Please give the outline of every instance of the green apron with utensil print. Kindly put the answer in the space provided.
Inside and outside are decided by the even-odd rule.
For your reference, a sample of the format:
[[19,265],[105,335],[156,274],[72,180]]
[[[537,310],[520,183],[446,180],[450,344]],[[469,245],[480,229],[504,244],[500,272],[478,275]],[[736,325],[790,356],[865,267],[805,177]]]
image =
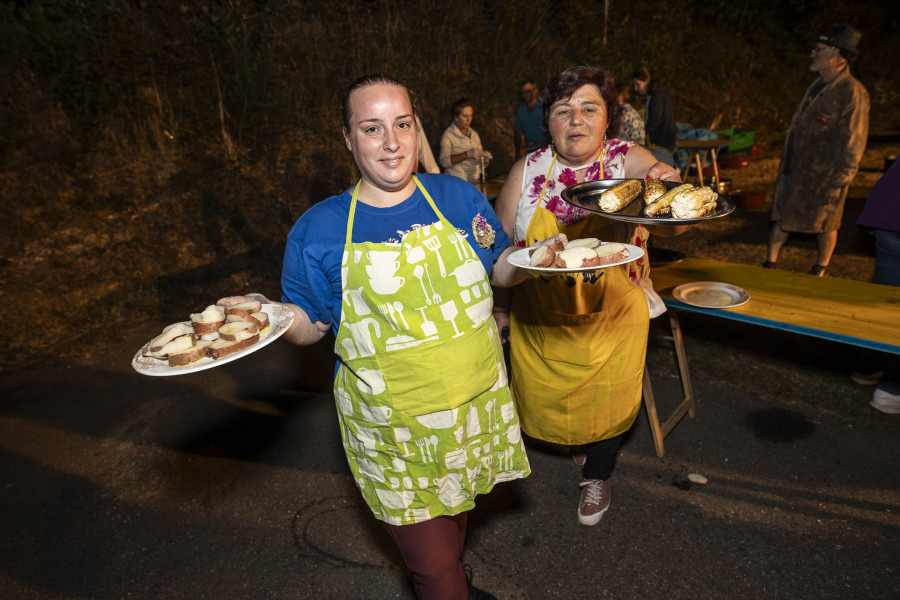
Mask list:
[[471,246],[442,215],[417,177],[415,183],[438,217],[435,222],[409,231],[399,245],[369,242],[352,244],[352,231],[359,186],[353,191],[342,263],[342,313],[334,348],[341,360],[333,384],[343,442],[353,476],[369,507],[378,519],[397,525],[421,522],[442,515],[453,515],[473,508],[475,495],[489,492],[495,483],[526,476],[530,471],[508,383],[501,346],[492,317],[493,302],[487,273]]

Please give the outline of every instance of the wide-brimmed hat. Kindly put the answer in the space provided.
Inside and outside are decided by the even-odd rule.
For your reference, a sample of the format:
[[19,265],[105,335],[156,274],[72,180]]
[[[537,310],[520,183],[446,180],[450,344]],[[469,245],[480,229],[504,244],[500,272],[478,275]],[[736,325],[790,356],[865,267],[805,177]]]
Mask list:
[[819,36],[817,41],[828,45],[833,46],[845,51],[848,56],[858,56],[858,44],[861,38],[861,33],[849,26],[836,24],[829,27],[824,33]]

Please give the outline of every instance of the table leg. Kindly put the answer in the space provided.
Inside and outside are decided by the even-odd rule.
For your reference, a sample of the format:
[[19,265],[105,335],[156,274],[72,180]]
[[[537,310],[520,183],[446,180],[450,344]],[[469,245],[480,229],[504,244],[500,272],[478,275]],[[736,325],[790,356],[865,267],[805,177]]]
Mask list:
[[678,365],[684,397],[664,423],[660,424],[658,413],[648,371],[645,364],[643,379],[642,397],[646,408],[652,436],[657,455],[661,458],[664,456],[664,439],[674,428],[687,413],[693,419],[695,415],[695,399],[690,378],[677,311],[671,308],[668,312],[674,348]]
[[701,153],[697,150],[694,155],[698,172],[699,181],[699,185],[702,186],[704,185],[703,176],[702,170],[703,170],[702,164]]
[[718,168],[717,163],[717,153],[715,148],[711,148],[713,169],[714,170],[715,192],[718,193],[720,188],[720,177]]
[[664,436],[660,424],[648,371],[645,364],[643,380],[642,394],[646,409],[651,430],[653,441],[658,457],[662,458],[664,455]]

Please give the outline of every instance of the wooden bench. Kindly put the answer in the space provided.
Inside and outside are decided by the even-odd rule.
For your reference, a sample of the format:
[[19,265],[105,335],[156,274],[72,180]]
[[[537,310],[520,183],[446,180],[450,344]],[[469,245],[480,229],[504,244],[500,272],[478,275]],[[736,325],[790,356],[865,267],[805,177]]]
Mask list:
[[[685,415],[695,417],[695,404],[678,315],[681,310],[758,325],[900,355],[900,288],[850,280],[814,276],[781,270],[701,259],[689,258],[677,263],[652,269],[651,276],[655,288],[666,303],[684,395],[684,399],[661,426],[659,420],[648,372],[644,372],[644,400],[658,457],[664,456],[663,440]],[[682,284],[699,281],[713,281],[733,284],[747,291],[750,299],[746,304],[728,309],[702,308],[678,301],[672,295],[674,288]]]

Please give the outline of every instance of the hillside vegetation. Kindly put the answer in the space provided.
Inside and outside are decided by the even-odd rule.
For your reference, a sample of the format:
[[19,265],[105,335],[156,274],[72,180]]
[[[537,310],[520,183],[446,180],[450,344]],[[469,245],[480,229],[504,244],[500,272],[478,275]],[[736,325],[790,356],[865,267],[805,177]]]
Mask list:
[[0,8],[2,101],[0,108],[0,204],[5,215],[0,230],[0,290],[23,314],[5,325],[3,364],[9,369],[37,359],[78,354],[103,332],[145,328],[180,319],[221,295],[256,290],[278,297],[282,244],[292,223],[311,204],[351,184],[352,162],[340,139],[336,97],[347,83],[366,72],[383,71],[406,81],[417,94],[422,118],[433,147],[449,121],[448,106],[462,95],[475,101],[475,126],[494,158],[488,175],[501,177],[512,163],[512,127],[520,79],[531,75],[540,85],[566,67],[585,61],[604,65],[619,78],[644,63],[657,73],[673,95],[678,120],[700,127],[754,129],[767,154],[777,153],[786,122],[812,76],[806,66],[815,35],[832,22],[848,22],[863,30],[862,56],[853,69],[872,94],[872,131],[900,130],[900,85],[894,60],[900,47],[894,3],[863,0],[852,5],[812,1],[738,2],[498,1],[372,0],[327,3],[295,0],[265,1],[38,0],[6,3]]

